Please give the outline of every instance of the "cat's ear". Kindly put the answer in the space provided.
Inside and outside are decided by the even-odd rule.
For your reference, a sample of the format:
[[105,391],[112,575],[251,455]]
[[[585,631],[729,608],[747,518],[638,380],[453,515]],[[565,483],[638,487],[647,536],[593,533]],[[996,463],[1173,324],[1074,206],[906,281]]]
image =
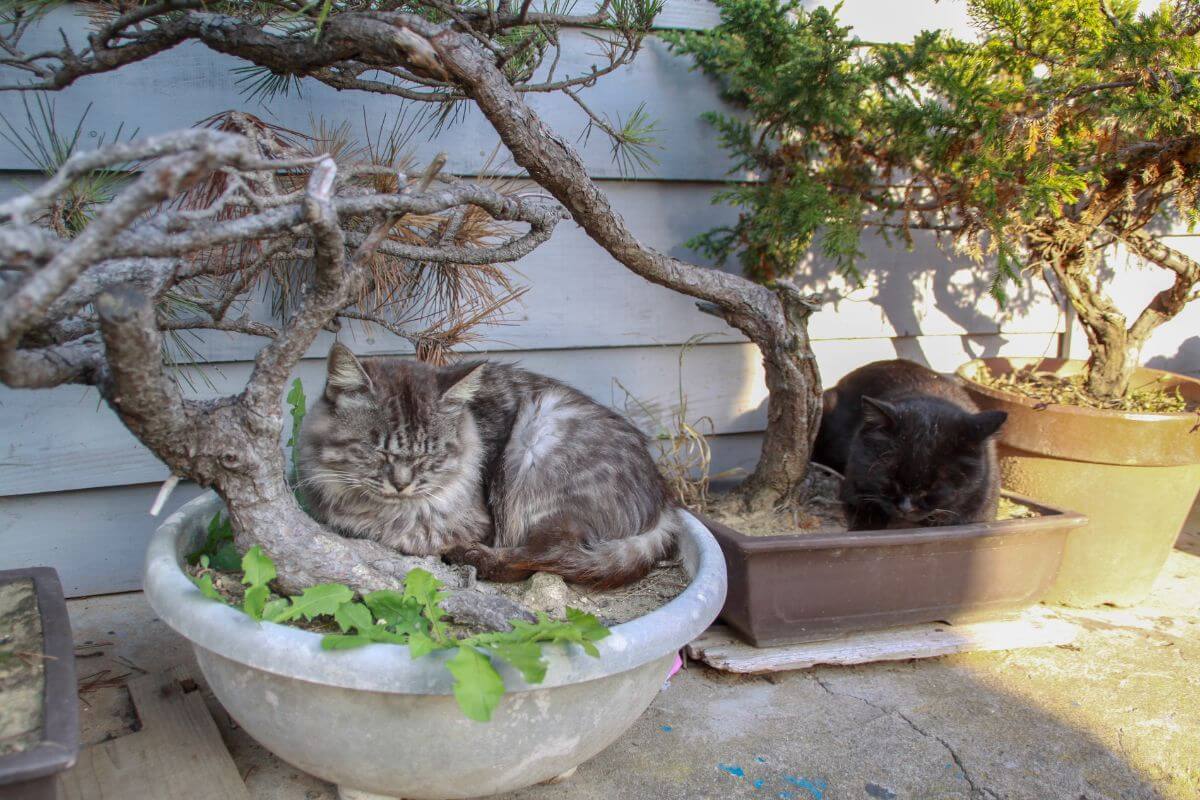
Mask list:
[[975,441],[982,442],[997,433],[1006,420],[1008,415],[1003,411],[992,410],[978,413],[971,416],[969,424],[969,431],[971,436]]
[[897,411],[895,407],[887,402],[863,395],[861,399],[861,409],[864,427],[868,429],[889,430],[895,426],[897,419]]
[[480,387],[485,363],[481,362],[474,364],[464,365],[451,371],[446,375],[445,379],[449,384],[442,394],[442,400],[449,404],[464,405],[468,403],[474,398]]
[[335,343],[330,350],[327,361],[327,380],[325,389],[326,397],[335,403],[338,398],[351,394],[369,392],[373,384],[359,361],[349,349],[340,343]]

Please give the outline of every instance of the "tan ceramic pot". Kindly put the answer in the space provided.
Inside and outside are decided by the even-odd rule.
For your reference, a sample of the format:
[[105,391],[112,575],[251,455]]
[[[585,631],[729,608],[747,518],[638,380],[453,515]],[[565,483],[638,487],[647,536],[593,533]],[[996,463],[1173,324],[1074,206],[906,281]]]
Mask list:
[[[995,374],[1003,374],[1033,363],[1038,369],[1065,375],[1078,373],[1084,365],[1080,360],[988,358],[969,362],[957,371],[964,385],[981,408],[1007,411],[1009,417],[999,436],[1002,484],[1008,490],[1087,515],[1090,523],[1069,533],[1060,570],[1044,600],[1083,608],[1102,604],[1133,605],[1145,598],[1170,552],[1200,489],[1200,416],[1196,413],[1137,414],[1058,405],[1045,405],[1028,398],[988,388],[972,380],[984,364]],[[1140,369],[1134,384],[1164,379],[1190,399],[1200,402],[1200,381],[1160,370]]]

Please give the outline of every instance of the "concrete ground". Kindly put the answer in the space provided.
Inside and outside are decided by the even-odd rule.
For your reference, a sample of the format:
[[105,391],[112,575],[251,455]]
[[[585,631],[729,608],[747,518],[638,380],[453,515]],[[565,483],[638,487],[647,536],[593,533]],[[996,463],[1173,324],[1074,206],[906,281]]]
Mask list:
[[[625,798],[778,798],[782,800],[904,799],[1035,800],[1197,800],[1200,792],[1200,521],[1195,518],[1173,552],[1151,598],[1137,609],[1101,609],[1077,615],[1086,631],[1074,645],[850,667],[825,667],[764,677],[733,677],[694,664],[674,678],[627,735],[562,784],[539,786],[506,796],[508,800],[605,800]],[[129,732],[135,723],[123,680],[129,675],[193,662],[187,645],[155,618],[140,593],[75,600],[70,605],[78,648],[85,745]],[[238,728],[209,695],[209,705],[255,800],[333,800],[334,788],[279,761]]]

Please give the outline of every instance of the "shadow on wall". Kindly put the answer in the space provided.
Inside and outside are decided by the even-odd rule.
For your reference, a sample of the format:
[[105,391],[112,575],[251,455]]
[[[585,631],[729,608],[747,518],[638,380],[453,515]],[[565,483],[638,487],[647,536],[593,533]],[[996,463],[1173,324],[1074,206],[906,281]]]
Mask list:
[[[829,320],[843,315],[849,320],[863,321],[863,315],[852,310],[855,305],[870,305],[899,338],[948,333],[946,323],[930,325],[931,317],[942,316],[961,334],[991,335],[1002,334],[1002,328],[1023,315],[1034,313],[1039,305],[1053,316],[1053,301],[1042,281],[1036,276],[1024,276],[1020,284],[1006,286],[1008,298],[1000,309],[989,293],[993,277],[991,264],[975,265],[965,256],[954,253],[948,241],[939,246],[933,234],[915,234],[911,249],[898,242],[891,246],[878,236],[864,236],[859,267],[865,283],[862,288],[844,287],[832,264],[814,254],[796,278],[807,290],[824,294],[830,303],[814,320],[815,337],[824,338],[824,334],[851,337],[864,335],[860,329],[832,330]],[[1005,339],[998,337],[965,346],[967,358],[996,356]],[[917,342],[898,355],[923,363],[929,363]],[[1042,329],[1048,331],[1057,327],[1055,317],[1048,316]]]
[[1166,370],[1187,375],[1200,376],[1200,336],[1193,336],[1182,342],[1174,355],[1166,356],[1162,355],[1152,358],[1146,362],[1146,366],[1158,369]]

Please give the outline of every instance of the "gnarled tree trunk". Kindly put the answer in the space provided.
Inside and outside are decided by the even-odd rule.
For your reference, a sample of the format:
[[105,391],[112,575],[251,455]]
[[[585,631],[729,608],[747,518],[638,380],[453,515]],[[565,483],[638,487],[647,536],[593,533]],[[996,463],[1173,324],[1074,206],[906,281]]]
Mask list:
[[768,416],[760,458],[754,471],[738,488],[737,492],[746,509],[757,510],[794,505],[804,500],[797,494],[807,474],[812,447],[816,437],[822,410],[822,383],[808,335],[808,319],[815,307],[813,301],[799,296],[789,287],[777,292],[789,321],[785,337],[755,342],[762,352],[768,394]]
[[658,252],[638,241],[592,180],[579,154],[570,144],[547,128],[472,37],[460,32],[445,29],[430,38],[446,70],[480,108],[520,166],[563,205],[590,237],[623,265],[649,281],[713,304],[727,323],[744,333],[762,351],[770,396],[762,457],[740,493],[746,503],[757,508],[790,502],[805,475],[820,416],[820,381],[807,336],[807,319],[814,307],[788,286],[777,292],[738,276],[684,262]]

